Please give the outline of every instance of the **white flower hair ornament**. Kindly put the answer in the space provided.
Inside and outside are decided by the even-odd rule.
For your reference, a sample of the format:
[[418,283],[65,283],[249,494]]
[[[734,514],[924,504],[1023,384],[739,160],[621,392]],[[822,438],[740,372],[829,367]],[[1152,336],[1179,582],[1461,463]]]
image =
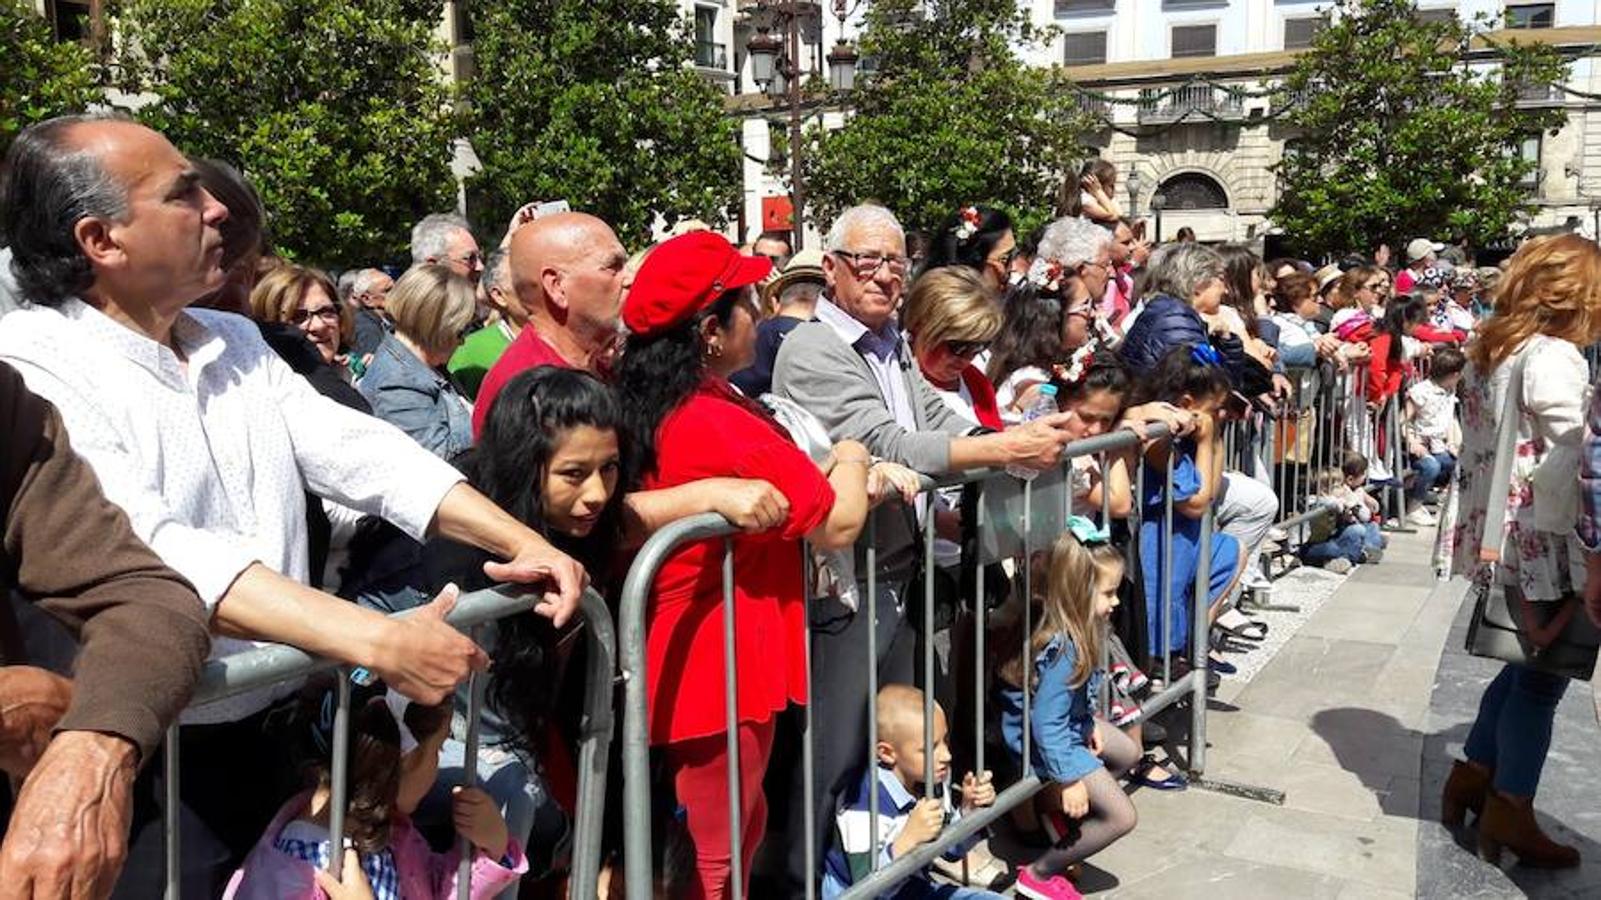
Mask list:
[[1096,344],[1092,341],[1077,349],[1065,365],[1058,364],[1055,368],[1055,375],[1057,380],[1067,385],[1075,385],[1082,381],[1095,361]]
[[1043,257],[1037,257],[1030,266],[1028,277],[1029,282],[1044,291],[1055,293],[1061,291],[1062,281],[1067,270],[1060,261]]
[[981,213],[975,206],[965,206],[959,212],[959,221],[955,233],[958,243],[965,243],[973,237],[979,229],[982,219]]

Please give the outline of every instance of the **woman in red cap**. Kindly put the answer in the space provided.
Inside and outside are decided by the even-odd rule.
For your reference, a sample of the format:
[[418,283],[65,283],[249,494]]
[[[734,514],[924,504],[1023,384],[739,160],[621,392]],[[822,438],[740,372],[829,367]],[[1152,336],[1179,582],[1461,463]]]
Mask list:
[[[662,243],[647,257],[626,300],[622,318],[630,334],[616,373],[616,387],[636,459],[635,486],[648,491],[712,477],[761,478],[777,488],[789,507],[782,525],[766,533],[738,535],[733,544],[740,783],[742,872],[747,873],[765,829],[766,807],[762,787],[778,713],[790,703],[807,703],[806,636],[801,540],[823,550],[847,547],[857,538],[869,507],[867,487],[871,458],[860,442],[841,442],[820,469],[758,405],[738,394],[709,364],[739,316],[755,315],[754,286],[771,271],[770,260],[739,254],[722,236],[697,231]],[[661,747],[696,850],[698,879],[688,892],[691,897],[721,897],[729,892],[733,826],[729,820],[724,679],[722,540],[708,540],[684,546],[658,573],[647,611],[647,672],[650,744]]]

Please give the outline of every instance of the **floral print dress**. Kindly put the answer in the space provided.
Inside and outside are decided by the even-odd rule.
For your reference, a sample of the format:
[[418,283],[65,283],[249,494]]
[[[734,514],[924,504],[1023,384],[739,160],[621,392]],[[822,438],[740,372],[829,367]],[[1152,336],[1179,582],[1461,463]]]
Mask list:
[[[1574,343],[1538,334],[1485,377],[1470,363],[1463,378],[1461,404],[1463,444],[1457,472],[1439,531],[1439,560],[1448,564],[1448,574],[1480,578],[1479,543],[1484,525],[1498,442],[1498,430],[1514,361],[1519,354],[1527,353],[1518,418],[1514,460],[1511,470],[1498,576],[1501,585],[1515,587],[1530,601],[1556,601],[1583,588],[1585,559],[1573,530],[1559,533],[1535,529],[1533,473],[1558,445],[1577,449],[1582,441],[1590,387],[1587,363]],[[1577,491],[1577,470],[1571,478]]]

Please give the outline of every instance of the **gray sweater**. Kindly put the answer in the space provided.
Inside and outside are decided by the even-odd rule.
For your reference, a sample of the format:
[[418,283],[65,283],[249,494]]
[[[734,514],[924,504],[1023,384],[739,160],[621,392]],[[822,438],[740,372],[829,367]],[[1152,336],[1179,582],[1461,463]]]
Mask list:
[[[866,360],[827,324],[815,320],[798,325],[781,344],[774,368],[772,392],[789,398],[818,418],[834,442],[850,439],[862,442],[872,455],[932,475],[949,473],[951,439],[974,432],[980,426],[955,414],[922,376],[905,342],[899,345],[897,355],[917,427],[910,431],[897,423]],[[903,504],[889,503],[873,512],[878,548],[879,573],[898,577],[909,575],[916,560],[914,541],[915,518]],[[865,577],[865,557],[858,542],[857,575]]]

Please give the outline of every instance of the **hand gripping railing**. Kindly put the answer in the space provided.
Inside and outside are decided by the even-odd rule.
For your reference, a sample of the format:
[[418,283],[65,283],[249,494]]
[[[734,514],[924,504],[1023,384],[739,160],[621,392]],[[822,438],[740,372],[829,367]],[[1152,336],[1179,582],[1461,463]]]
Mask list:
[[[653,895],[645,642],[645,611],[657,575],[666,560],[688,543],[719,538],[724,539],[723,578],[725,669],[724,701],[727,708],[732,897],[743,896],[738,769],[737,665],[734,659],[733,537],[739,529],[717,514],[705,514],[677,521],[659,530],[641,549],[624,583],[619,612],[620,662],[625,683],[623,746],[625,825],[625,867],[628,900],[649,900]],[[1043,531],[1060,528],[1073,507],[1072,457],[1100,455],[1103,515],[1109,503],[1107,474],[1110,454],[1141,446],[1139,438],[1126,429],[1067,445],[1062,468],[1028,483],[996,472],[973,472],[961,477],[922,480],[922,490],[977,483],[975,510],[981,554],[987,559],[1022,555],[1018,575],[1025,597],[1031,589],[1028,557],[1043,544],[1034,539]],[[939,837],[878,869],[877,790],[869,790],[871,854],[876,870],[850,888],[845,898],[874,897],[927,866],[935,858],[1031,798],[1043,783],[1031,764],[1029,691],[1023,694],[1022,778],[1001,793],[991,807],[975,810],[943,830]],[[1188,765],[1193,773],[1204,768],[1211,521],[1211,513],[1203,515],[1189,648],[1193,669],[1178,679],[1171,678],[1171,648],[1163,635],[1165,688],[1143,705],[1150,714],[1187,698],[1192,706]],[[924,698],[925,797],[934,797],[932,711],[934,700],[932,513],[921,528],[929,565],[924,568],[923,662]],[[985,770],[985,589],[981,564],[974,584],[975,722],[974,772]],[[814,822],[811,722],[804,737],[805,835],[791,837],[807,841],[808,896],[814,895],[818,864]],[[874,517],[869,517],[865,538],[864,596],[857,614],[876,614],[878,585]],[[877,698],[877,628],[866,630],[869,705]],[[1164,545],[1171,560],[1172,466],[1168,465]],[[871,765],[876,736],[876,710],[869,706],[866,764]],[[1170,582],[1162,590],[1161,626],[1168,627],[1172,595]],[[1029,603],[1023,603],[1025,654],[1031,629]],[[1154,440],[1168,436],[1162,425],[1147,431]]]
[[[572,897],[596,897],[608,755],[613,728],[613,678],[615,670],[615,636],[611,616],[602,598],[592,590],[585,590],[580,603],[588,645],[584,711],[580,726],[578,764],[579,781],[571,871]],[[286,645],[269,645],[207,662],[189,707],[194,708],[274,684],[337,668],[337,663]],[[491,588],[462,595],[446,621],[454,627],[476,635],[487,622],[530,611],[539,603],[539,593],[508,588]],[[167,729],[164,753],[165,808],[164,827],[167,876],[166,900],[179,900],[181,875],[179,726],[175,723]],[[338,678],[332,747],[329,833],[342,835],[348,791],[348,748],[351,698],[350,677]],[[486,678],[477,672],[471,679],[463,784],[475,784],[480,722]],[[458,900],[469,898],[473,852],[464,844],[457,882]],[[336,839],[329,855],[329,871],[339,875],[341,842]]]

